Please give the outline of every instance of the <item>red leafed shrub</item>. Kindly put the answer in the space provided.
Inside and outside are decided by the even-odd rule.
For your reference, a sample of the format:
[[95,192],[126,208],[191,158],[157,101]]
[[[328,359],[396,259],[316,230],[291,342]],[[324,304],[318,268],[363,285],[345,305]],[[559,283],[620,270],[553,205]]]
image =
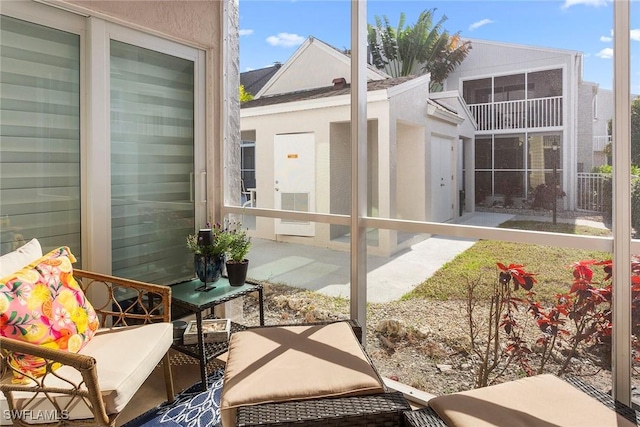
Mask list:
[[[479,321],[476,314],[477,302],[476,291],[480,281],[467,283],[467,314],[472,352],[479,361],[476,372],[476,387],[490,385],[512,364],[517,363],[527,375],[535,375],[547,371],[547,365],[551,357],[561,366],[553,373],[563,375],[571,366],[570,362],[577,357],[588,357],[599,360],[600,364],[607,364],[611,349],[612,318],[611,313],[612,281],[612,261],[583,260],[572,264],[573,277],[571,287],[567,293],[556,295],[554,303],[546,307],[536,299],[535,287],[537,283],[534,273],[526,272],[524,265],[497,263],[498,279],[494,285],[487,317]],[[640,327],[640,259],[634,258],[632,262],[632,323],[634,337],[639,337]],[[524,333],[533,325],[538,331],[538,338],[531,342],[525,338],[536,334]],[[604,278],[595,280],[594,268],[603,268]],[[514,293],[521,288],[525,291],[524,298]],[[639,351],[634,351],[634,361],[640,362]],[[533,363],[532,355],[534,347],[538,356]],[[634,339],[634,346],[640,340]]]

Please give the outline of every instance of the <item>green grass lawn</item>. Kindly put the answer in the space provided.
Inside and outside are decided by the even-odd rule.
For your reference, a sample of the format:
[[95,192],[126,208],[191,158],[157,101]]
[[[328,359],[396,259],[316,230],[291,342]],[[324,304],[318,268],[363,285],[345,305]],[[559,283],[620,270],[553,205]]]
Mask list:
[[[448,299],[465,299],[468,282],[480,280],[486,286],[482,286],[481,295],[488,296],[498,276],[497,261],[506,264],[523,264],[527,272],[536,273],[537,284],[533,288],[541,301],[551,301],[556,294],[567,292],[573,280],[571,265],[577,261],[589,259],[603,260],[611,258],[610,254],[605,252],[561,248],[546,246],[485,240],[481,240],[469,249],[445,265],[431,277],[404,296],[404,299],[423,298],[447,300]],[[532,230],[596,236],[610,235],[610,230],[564,224],[553,224],[549,222],[521,221],[507,221],[500,228]],[[595,266],[596,278],[601,279],[603,275],[601,267]]]

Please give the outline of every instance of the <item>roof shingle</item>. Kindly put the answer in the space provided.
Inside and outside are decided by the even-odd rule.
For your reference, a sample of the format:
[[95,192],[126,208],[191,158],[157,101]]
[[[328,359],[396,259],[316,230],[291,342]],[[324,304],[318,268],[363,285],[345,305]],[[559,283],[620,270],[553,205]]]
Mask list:
[[[336,89],[332,86],[312,89],[308,90],[291,92],[269,96],[265,96],[248,101],[242,104],[240,108],[249,108],[272,105],[308,100],[326,98],[336,96],[346,95],[350,93],[350,84],[348,84],[340,89]],[[367,84],[367,92],[388,89],[416,78],[416,76],[405,76],[403,77],[391,78],[387,79],[370,81]]]

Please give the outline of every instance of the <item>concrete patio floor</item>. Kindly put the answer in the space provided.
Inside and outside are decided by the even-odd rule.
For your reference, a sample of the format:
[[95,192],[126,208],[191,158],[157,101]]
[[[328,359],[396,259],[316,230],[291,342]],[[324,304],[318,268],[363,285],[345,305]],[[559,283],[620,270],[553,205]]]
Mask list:
[[[349,297],[349,286],[350,258],[347,252],[311,246],[278,242],[262,239],[254,239],[250,255],[249,277],[256,280],[285,284],[318,292],[330,296]],[[368,285],[367,298],[369,302],[386,302],[398,299],[428,278],[444,264],[473,245],[477,241],[473,239],[451,238],[436,235],[411,246],[410,250],[404,250],[391,257],[369,255],[367,259],[368,277]],[[509,214],[477,213],[459,223],[463,224],[494,227],[514,217]]]

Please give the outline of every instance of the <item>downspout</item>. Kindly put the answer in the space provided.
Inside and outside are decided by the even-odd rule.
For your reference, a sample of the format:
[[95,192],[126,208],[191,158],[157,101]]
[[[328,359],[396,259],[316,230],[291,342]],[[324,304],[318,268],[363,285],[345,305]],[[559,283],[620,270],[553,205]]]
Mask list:
[[578,115],[577,111],[578,95],[578,88],[581,76],[580,72],[581,68],[580,60],[581,56],[577,53],[573,55],[573,60],[571,66],[571,80],[569,106],[570,110],[568,115],[571,119],[570,134],[571,132],[570,143],[568,144],[567,158],[563,158],[563,187],[573,190],[568,192],[568,210],[575,210],[576,206],[577,178],[578,142]]

